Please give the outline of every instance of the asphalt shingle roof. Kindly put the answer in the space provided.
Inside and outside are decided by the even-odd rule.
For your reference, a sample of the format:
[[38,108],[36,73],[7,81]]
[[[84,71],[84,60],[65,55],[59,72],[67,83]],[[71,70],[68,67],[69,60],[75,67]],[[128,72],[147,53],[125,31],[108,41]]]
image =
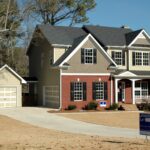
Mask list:
[[132,31],[131,29],[123,28],[106,27],[101,26],[84,26],[83,29],[84,29],[88,32],[89,32],[104,46],[122,46],[126,45],[126,34],[131,33]]
[[42,32],[48,41],[52,44],[68,45],[72,45],[75,39],[77,39],[77,38],[82,36],[86,34],[86,33],[82,28],[74,27],[67,27],[59,26],[43,25],[39,25],[38,27]]

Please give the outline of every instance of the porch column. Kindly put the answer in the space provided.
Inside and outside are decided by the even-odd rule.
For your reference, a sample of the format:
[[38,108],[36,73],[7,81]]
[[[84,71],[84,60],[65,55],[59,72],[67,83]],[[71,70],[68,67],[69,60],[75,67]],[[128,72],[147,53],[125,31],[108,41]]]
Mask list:
[[115,103],[118,103],[118,83],[119,79],[115,79]]
[[135,79],[132,79],[132,104],[135,104]]

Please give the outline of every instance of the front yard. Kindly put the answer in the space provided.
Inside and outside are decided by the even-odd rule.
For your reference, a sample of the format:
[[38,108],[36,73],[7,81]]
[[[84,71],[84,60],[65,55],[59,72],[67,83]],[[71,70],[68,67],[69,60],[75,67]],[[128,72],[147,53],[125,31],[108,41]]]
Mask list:
[[86,122],[97,124],[109,126],[118,127],[126,128],[137,129],[139,128],[139,112],[131,112],[113,111],[111,112],[90,112],[74,113],[60,113],[59,115],[69,118]]
[[58,131],[41,128],[37,127],[24,123],[8,118],[9,117],[0,116],[0,146],[0,150],[38,150],[90,150],[107,150],[105,149],[114,150],[131,150],[129,149],[136,150],[149,150],[150,148],[150,143],[145,143],[142,139],[138,139],[113,138],[109,137],[110,138],[103,137],[86,135],[74,134],[66,133]]

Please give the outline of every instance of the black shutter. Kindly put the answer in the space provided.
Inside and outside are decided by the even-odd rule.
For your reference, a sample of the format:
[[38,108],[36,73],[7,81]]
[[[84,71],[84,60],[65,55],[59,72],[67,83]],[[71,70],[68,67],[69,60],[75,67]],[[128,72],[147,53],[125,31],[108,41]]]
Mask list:
[[83,100],[86,101],[86,82],[83,82]]
[[135,52],[132,52],[132,65],[135,66]]
[[92,91],[93,95],[93,100],[96,100],[96,83],[94,82],[92,83],[92,87],[93,93]]
[[81,51],[81,64],[84,64],[84,48],[82,48]]
[[93,49],[93,54],[94,64],[98,63],[97,62],[97,49]]
[[74,83],[72,81],[70,84],[70,95],[71,101],[74,101]]
[[150,65],[150,52],[149,54],[149,67]]
[[104,82],[104,100],[107,100],[108,98],[108,89],[107,82]]
[[125,66],[125,51],[122,51],[122,65]]
[[115,52],[113,51],[112,50],[111,55],[112,58],[115,62]]

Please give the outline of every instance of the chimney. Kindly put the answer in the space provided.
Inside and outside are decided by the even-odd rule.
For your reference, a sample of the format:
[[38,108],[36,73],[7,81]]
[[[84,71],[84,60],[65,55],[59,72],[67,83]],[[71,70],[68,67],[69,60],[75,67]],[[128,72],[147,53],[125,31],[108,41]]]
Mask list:
[[122,25],[124,26],[121,26],[121,28],[126,29],[130,29],[130,27],[126,25]]

